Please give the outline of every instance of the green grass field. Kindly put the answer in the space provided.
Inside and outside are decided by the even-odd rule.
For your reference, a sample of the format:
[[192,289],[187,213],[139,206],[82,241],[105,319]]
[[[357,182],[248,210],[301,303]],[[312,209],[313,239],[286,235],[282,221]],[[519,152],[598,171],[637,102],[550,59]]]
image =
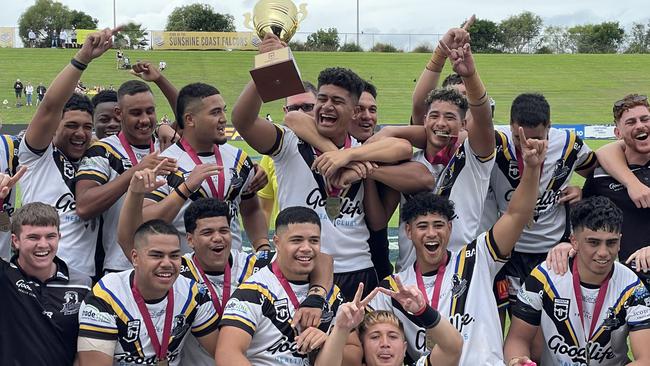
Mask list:
[[[495,117],[496,123],[508,123],[509,106],[513,98],[521,92],[532,91],[544,93],[552,106],[552,123],[609,123],[611,119],[611,105],[628,92],[648,93],[650,86],[650,55],[476,55],[477,67],[490,94],[497,102]],[[428,58],[429,54],[395,53],[331,53],[295,52],[303,78],[315,82],[319,71],[327,66],[342,66],[351,68],[378,87],[379,123],[406,123],[410,117],[411,92]],[[157,65],[158,61],[166,60],[168,67],[163,74],[178,87],[197,81],[207,82],[218,87],[231,107],[243,87],[250,79],[249,71],[253,62],[254,52],[178,51],[130,51],[126,53],[132,61],[147,60]],[[0,75],[0,101],[8,100],[8,105],[0,105],[0,120],[4,123],[29,123],[35,107],[14,108],[13,82],[19,77],[25,85],[28,80],[34,85],[43,82],[48,85],[74,54],[75,50],[45,49],[0,49],[1,70]],[[126,71],[116,69],[115,52],[111,51],[94,61],[84,73],[82,79],[86,86],[101,85],[118,87],[121,83],[134,77]],[[281,100],[263,105],[262,114],[270,113],[277,122],[281,117]],[[172,111],[159,91],[154,87],[159,118],[165,114],[172,115]],[[244,149],[254,158],[258,155],[244,143],[236,141],[234,145]],[[602,145],[604,141],[593,140],[588,142],[594,150]],[[397,215],[391,220],[390,227],[397,227]],[[582,177],[573,178],[573,184],[582,184]],[[447,65],[444,73],[449,73],[452,69]]]

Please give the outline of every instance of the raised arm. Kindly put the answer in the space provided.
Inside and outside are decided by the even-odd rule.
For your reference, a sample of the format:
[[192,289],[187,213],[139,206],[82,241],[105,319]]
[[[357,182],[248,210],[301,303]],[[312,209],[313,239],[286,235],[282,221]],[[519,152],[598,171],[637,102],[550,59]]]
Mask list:
[[176,112],[176,104],[178,96],[178,91],[174,85],[150,62],[143,61],[137,63],[132,66],[131,73],[136,76],[140,77],[142,80],[155,83],[164,95],[173,111]]
[[604,145],[595,152],[599,163],[612,177],[625,186],[631,199],[638,208],[646,208],[650,207],[650,187],[639,180],[629,168],[625,156],[625,143],[621,140]]
[[539,194],[538,190],[540,175],[540,167],[543,163],[546,155],[548,140],[526,139],[523,128],[520,127],[519,132],[521,143],[521,147],[524,163],[524,167],[521,180],[518,185],[512,197],[505,213],[495,224],[493,228],[493,235],[501,255],[509,255],[523,231],[524,227],[529,223],[532,218],[537,199]]
[[425,150],[427,142],[426,133],[423,126],[386,126],[372,136],[370,138],[366,143],[371,143],[389,137],[405,139],[411,143],[414,147]]
[[[276,127],[270,122],[258,116],[262,103],[261,99],[254,84],[251,80],[246,86],[233,107],[231,119],[233,124],[237,131],[251,147],[261,154],[266,154],[270,152],[276,142],[277,132]],[[285,47],[275,35],[268,33],[264,39],[260,46],[260,53],[262,53]]]
[[489,156],[493,153],[495,148],[494,129],[491,109],[487,92],[477,72],[469,43],[457,44],[448,47],[445,43],[441,42],[442,47],[449,57],[453,64],[454,71],[462,77],[466,90],[471,116],[468,120],[468,126],[467,126],[469,142],[472,149],[478,156],[483,157]]
[[59,126],[65,104],[74,92],[84,70],[94,59],[99,57],[112,47],[112,36],[119,31],[119,27],[112,30],[107,28],[102,31],[89,34],[81,48],[75,55],[69,64],[64,67],[51,84],[43,100],[39,105],[27,129],[25,136],[26,141],[31,148],[38,150],[44,150],[50,145]]
[[436,179],[427,168],[422,163],[415,161],[409,161],[395,165],[386,165],[380,166],[372,171],[369,177],[378,181],[401,193],[412,194],[424,191],[431,191],[435,188]]
[[257,251],[260,246],[269,245],[268,234],[268,222],[265,214],[261,206],[260,201],[256,194],[253,194],[252,197],[246,199],[242,199],[240,205],[242,221],[246,232],[251,241],[254,250]]
[[[412,108],[411,123],[414,125],[423,125],[425,120],[426,110],[425,100],[428,94],[437,87],[445,63],[448,55],[438,46],[433,53],[431,58],[422,72],[416,84],[412,97]],[[473,15],[465,23],[461,29],[457,28],[452,28],[442,37],[442,41],[449,45],[455,38],[466,37],[465,33],[474,22],[475,18]]]
[[151,192],[164,184],[165,180],[158,180],[156,169],[150,169],[146,168],[135,172],[132,177],[120,212],[117,229],[118,233],[118,242],[127,258],[131,258],[131,252],[134,246],[134,234],[138,227],[144,222],[143,217],[143,204],[145,194]]

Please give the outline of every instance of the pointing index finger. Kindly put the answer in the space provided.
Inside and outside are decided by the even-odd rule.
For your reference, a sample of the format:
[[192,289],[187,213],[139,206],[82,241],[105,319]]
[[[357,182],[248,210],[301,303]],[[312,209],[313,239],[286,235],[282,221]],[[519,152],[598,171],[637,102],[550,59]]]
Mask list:
[[467,31],[469,30],[469,29],[474,23],[476,19],[476,18],[475,14],[472,14],[466,21],[462,28],[463,29]]
[[164,159],[153,169],[154,173],[157,173],[162,166],[168,161],[166,157],[165,159]]

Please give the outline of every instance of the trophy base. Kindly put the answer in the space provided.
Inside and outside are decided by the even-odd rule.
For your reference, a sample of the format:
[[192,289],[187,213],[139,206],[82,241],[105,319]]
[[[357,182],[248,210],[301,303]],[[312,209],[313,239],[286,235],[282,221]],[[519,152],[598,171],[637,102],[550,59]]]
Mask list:
[[265,103],[305,92],[297,65],[289,48],[287,47],[281,49],[256,55],[255,58],[255,68],[249,72],[256,86],[259,95]]

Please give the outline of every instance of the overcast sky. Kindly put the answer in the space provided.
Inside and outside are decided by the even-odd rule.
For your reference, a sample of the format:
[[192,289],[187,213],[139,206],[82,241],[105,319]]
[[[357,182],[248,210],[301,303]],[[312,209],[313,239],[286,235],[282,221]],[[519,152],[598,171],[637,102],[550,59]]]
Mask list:
[[[571,25],[609,21],[618,21],[626,28],[634,22],[648,23],[650,16],[650,2],[646,0],[536,0],[532,1],[498,0],[360,0],[360,30],[367,32],[396,33],[424,33],[428,34],[443,33],[452,26],[456,26],[470,13],[476,13],[479,18],[492,20],[497,22],[509,16],[527,10],[542,16],[546,25]],[[117,24],[132,21],[141,23],[149,30],[163,30],[168,14],[176,7],[193,3],[209,3],[218,12],[233,14],[237,30],[245,30],[243,23],[243,14],[251,10],[258,0],[206,0],[202,1],[184,0],[116,0]],[[306,1],[309,14],[301,26],[300,32],[312,32],[320,28],[335,27],[341,32],[356,33],[356,0],[293,0],[298,4]],[[113,26],[113,0],[57,0],[70,8],[83,11],[98,19],[100,27]],[[6,0],[0,15],[0,26],[15,26],[26,8],[34,4],[34,0]]]

